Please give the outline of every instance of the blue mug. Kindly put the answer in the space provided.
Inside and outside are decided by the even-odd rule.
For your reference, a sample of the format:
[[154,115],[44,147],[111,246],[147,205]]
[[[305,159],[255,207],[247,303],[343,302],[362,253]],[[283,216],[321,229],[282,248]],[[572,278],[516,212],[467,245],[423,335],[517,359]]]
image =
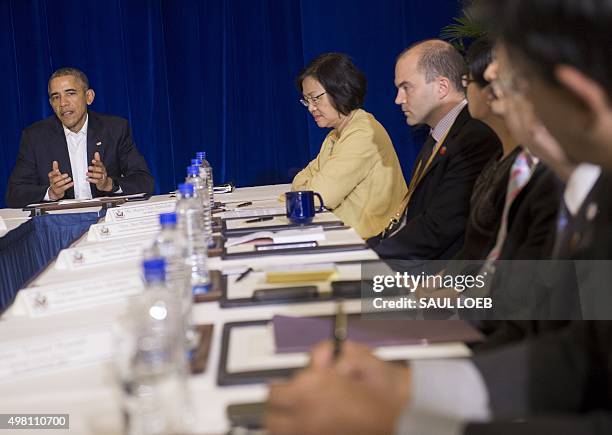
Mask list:
[[[286,217],[294,224],[298,224],[302,225],[311,223],[314,217],[315,213],[324,211],[324,205],[323,200],[320,194],[312,191],[294,191],[285,193],[286,205]],[[315,210],[314,199],[315,195],[319,199],[320,203],[319,209]]]

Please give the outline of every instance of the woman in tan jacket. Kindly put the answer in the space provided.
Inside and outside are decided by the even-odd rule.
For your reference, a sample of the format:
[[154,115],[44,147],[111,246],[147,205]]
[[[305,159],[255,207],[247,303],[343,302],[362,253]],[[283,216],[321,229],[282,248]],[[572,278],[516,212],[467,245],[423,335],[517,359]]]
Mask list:
[[361,109],[366,91],[366,79],[345,54],[327,53],[316,58],[302,71],[296,80],[296,84],[303,96],[300,101],[309,111],[319,127],[333,129],[326,137],[316,158],[294,177],[291,190],[312,190],[321,194],[326,206],[348,225],[352,226],[363,239],[377,235],[385,228],[401,206],[407,188],[399,161],[390,138],[382,125],[369,113]]

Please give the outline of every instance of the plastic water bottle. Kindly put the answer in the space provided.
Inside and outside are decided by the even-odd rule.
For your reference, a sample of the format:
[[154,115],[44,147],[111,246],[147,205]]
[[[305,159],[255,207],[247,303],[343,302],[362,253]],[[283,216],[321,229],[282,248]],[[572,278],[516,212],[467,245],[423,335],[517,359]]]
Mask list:
[[196,158],[201,160],[201,167],[205,173],[208,181],[208,190],[210,202],[210,207],[212,211],[215,207],[214,202],[214,193],[213,172],[212,167],[206,159],[206,152],[202,151],[196,153]]
[[186,259],[190,272],[192,292],[195,294],[208,292],[210,288],[210,280],[207,265],[207,242],[203,227],[202,206],[200,201],[194,194],[194,188],[193,184],[184,183],[179,185],[179,197],[176,207],[176,211],[179,231],[184,235],[187,247]]
[[181,318],[176,296],[167,290],[165,279],[165,261],[160,258],[151,258],[143,262],[143,267],[146,290],[134,301],[130,311],[132,322],[131,332],[132,338],[132,345],[125,359],[127,363],[122,378],[126,416],[126,433],[130,435],[159,435],[186,431],[192,423],[192,416],[187,383],[187,363],[181,338],[182,328]]
[[191,285],[190,272],[186,261],[188,253],[186,241],[184,235],[177,229],[177,216],[175,212],[165,213],[159,215],[161,230],[155,238],[151,247],[145,254],[145,258],[164,258],[166,265],[165,269],[166,285],[169,291],[175,292],[181,305],[181,315],[183,319],[185,332],[186,344],[189,349],[195,346],[196,337],[192,317],[193,299]]
[[202,209],[203,229],[205,234],[208,248],[214,245],[212,226],[212,219],[211,210],[209,206],[206,180],[200,176],[200,167],[193,165],[188,167],[187,168],[187,176],[185,180],[185,183],[194,185],[194,194],[200,201]]

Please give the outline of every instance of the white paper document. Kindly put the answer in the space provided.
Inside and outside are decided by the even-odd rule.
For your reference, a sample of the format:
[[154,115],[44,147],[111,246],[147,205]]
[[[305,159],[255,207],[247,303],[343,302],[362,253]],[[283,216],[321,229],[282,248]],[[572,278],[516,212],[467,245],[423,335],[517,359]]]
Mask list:
[[88,308],[103,304],[125,300],[144,291],[142,279],[137,273],[120,277],[114,277],[95,280],[85,280],[28,288],[20,291],[18,297],[23,301],[30,316],[35,317],[45,316],[73,310]]
[[307,271],[310,267],[313,270],[319,270],[323,267],[333,268],[337,271],[331,276],[329,280],[321,281],[304,281],[272,283],[266,281],[266,273],[281,270],[291,270],[292,268],[287,266],[267,267],[260,271],[256,271],[249,274],[240,281],[236,281],[238,277],[228,277],[227,291],[226,296],[228,300],[252,298],[256,290],[305,286],[315,286],[320,295],[330,294],[332,290],[331,282],[340,280],[353,281],[359,281],[361,278],[361,263],[355,263],[334,265],[333,263],[326,264],[300,265],[296,265],[295,270]]
[[34,375],[40,375],[108,360],[112,357],[113,347],[113,340],[111,330],[107,327],[74,331],[58,334],[50,334],[29,339],[17,340],[6,342],[0,347],[0,381],[13,381],[17,378]]
[[[282,215],[276,215],[270,220],[259,222],[245,222],[250,218],[225,220],[225,225],[228,230],[241,229],[241,230],[246,228],[255,230],[260,227],[281,226],[291,226],[293,225],[286,216],[284,212]],[[334,222],[341,222],[333,213],[327,212],[322,213],[317,213],[314,217],[312,222],[316,225]]]
[[267,238],[272,239],[274,243],[293,243],[311,241],[321,241],[326,239],[324,229],[320,226],[310,228],[286,230],[274,232],[270,231],[262,231],[253,233],[240,237],[234,238],[230,238],[226,241],[225,246],[230,247],[240,245],[254,240]]
[[[228,359],[226,369],[228,373],[236,373],[254,371],[304,367],[309,362],[309,355],[305,353],[287,353],[281,354],[276,352],[272,322],[262,325],[257,325],[231,328],[229,339]],[[439,344],[427,344],[379,347],[373,351],[377,356],[385,360],[447,358],[469,357],[472,353],[464,343],[441,343]]]
[[101,241],[117,239],[136,236],[136,235],[153,234],[158,232],[160,228],[158,216],[151,216],[138,219],[133,219],[123,222],[115,222],[95,224],[90,226],[87,237],[87,241]]
[[286,207],[261,207],[259,208],[250,208],[245,210],[237,209],[220,213],[219,215],[222,219],[243,218],[258,217],[263,216],[286,215]]
[[152,244],[152,237],[145,237],[136,241],[127,242],[123,241],[101,244],[86,245],[82,247],[71,248],[62,250],[59,254],[55,263],[55,268],[62,270],[79,270],[85,268],[142,259],[143,249]]
[[153,216],[157,216],[162,213],[175,212],[176,202],[177,201],[171,200],[170,201],[166,201],[149,204],[140,204],[115,207],[108,210],[105,217],[105,222],[118,222],[132,219],[143,218]]

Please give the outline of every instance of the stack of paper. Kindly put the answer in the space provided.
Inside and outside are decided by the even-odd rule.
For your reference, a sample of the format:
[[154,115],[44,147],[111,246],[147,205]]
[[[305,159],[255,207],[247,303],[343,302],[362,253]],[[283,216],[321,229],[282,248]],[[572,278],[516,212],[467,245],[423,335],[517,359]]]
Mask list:
[[225,246],[226,248],[239,245],[260,239],[271,239],[275,244],[282,243],[294,243],[325,240],[325,232],[321,226],[311,228],[286,230],[274,232],[270,231],[264,231],[252,233],[238,238],[230,238],[226,241]]

